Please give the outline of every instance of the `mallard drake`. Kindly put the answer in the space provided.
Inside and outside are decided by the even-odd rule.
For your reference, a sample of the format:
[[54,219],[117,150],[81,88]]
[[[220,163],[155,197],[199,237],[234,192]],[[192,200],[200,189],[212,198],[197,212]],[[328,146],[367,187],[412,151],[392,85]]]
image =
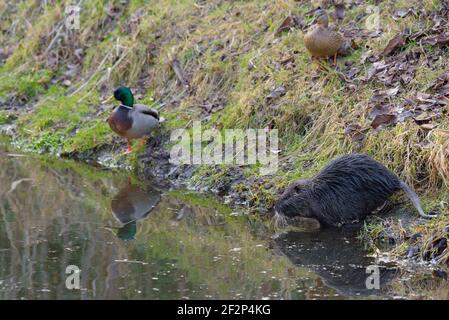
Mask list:
[[337,53],[339,49],[343,43],[343,37],[337,32],[329,28],[329,23],[328,16],[325,11],[321,11],[317,13],[316,20],[316,24],[314,24],[304,36],[304,40],[305,46],[312,56],[314,58],[325,58],[333,56],[334,60],[334,66],[336,63],[336,59]]
[[126,138],[128,146],[126,153],[132,152],[131,139],[135,139],[142,138],[151,133],[152,130],[160,125],[161,119],[157,110],[141,104],[134,104],[134,97],[129,87],[119,87],[114,92],[113,97],[121,103],[112,113],[108,119],[109,127],[116,133],[121,136]]

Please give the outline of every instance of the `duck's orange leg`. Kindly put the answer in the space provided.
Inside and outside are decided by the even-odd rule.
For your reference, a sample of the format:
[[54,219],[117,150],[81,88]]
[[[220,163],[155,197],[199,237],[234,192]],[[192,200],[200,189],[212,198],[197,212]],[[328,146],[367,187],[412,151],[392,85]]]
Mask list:
[[127,152],[126,150],[125,154],[128,154],[132,152],[132,148],[131,141],[128,137],[127,142]]
[[314,60],[316,63],[317,67],[317,71],[320,72],[324,70],[325,70],[325,69],[322,63],[322,59],[318,58],[314,58]]
[[144,147],[146,145],[146,141],[147,141],[145,137],[143,139],[142,137],[141,143],[141,147]]
[[333,63],[335,67],[337,64],[337,53],[335,53],[333,59]]

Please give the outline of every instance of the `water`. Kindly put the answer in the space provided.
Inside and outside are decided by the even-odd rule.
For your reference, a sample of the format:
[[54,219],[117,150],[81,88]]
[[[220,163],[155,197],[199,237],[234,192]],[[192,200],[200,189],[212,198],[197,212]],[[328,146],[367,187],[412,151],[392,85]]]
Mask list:
[[[385,290],[365,290],[366,266],[373,262],[353,236],[319,232],[299,232],[286,234],[274,240],[267,224],[256,217],[237,215],[214,199],[183,191],[162,190],[148,182],[143,184],[124,173],[107,171],[74,162],[20,155],[0,146],[0,299],[307,299],[387,297]],[[71,265],[80,268],[80,289],[68,289],[66,285],[66,268]],[[386,288],[396,269],[383,268],[381,286]]]

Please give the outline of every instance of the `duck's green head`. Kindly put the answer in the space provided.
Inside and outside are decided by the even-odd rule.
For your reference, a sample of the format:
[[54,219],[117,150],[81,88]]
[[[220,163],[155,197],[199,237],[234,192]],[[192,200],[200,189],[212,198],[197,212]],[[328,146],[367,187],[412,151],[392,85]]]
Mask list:
[[114,98],[119,101],[124,105],[131,107],[133,107],[134,102],[134,98],[132,92],[130,88],[121,86],[123,87],[118,87],[114,92]]

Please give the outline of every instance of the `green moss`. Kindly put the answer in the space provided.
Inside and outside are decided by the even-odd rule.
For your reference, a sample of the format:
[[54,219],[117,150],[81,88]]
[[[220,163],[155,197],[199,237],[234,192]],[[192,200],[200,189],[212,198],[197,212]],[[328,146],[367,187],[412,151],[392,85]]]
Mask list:
[[192,205],[199,206],[207,208],[212,208],[217,210],[221,213],[225,213],[228,214],[232,212],[229,207],[225,205],[217,199],[210,197],[198,194],[197,192],[187,192],[184,190],[175,190],[169,192],[169,195]]
[[198,183],[203,186],[214,187],[218,182],[226,184],[230,178],[228,175],[228,167],[224,165],[211,166],[207,165],[200,165],[196,170],[192,179],[193,183]]
[[94,120],[85,126],[78,129],[75,135],[71,137],[64,143],[63,148],[65,152],[77,152],[81,153],[86,151],[91,150],[103,145],[108,142],[111,138],[111,131],[108,124],[104,121],[100,120]]
[[23,142],[25,145],[26,149],[40,153],[49,153],[53,154],[58,153],[63,143],[63,137],[49,132],[46,132],[36,137],[34,137],[29,140]]
[[[83,152],[94,149],[110,141],[112,133],[108,125],[105,121],[106,117],[100,109],[100,115],[97,108],[98,104],[98,97],[92,94],[87,96],[82,92],[76,95],[72,96],[66,94],[66,89],[58,86],[52,86],[41,99],[32,114],[22,115],[19,119],[19,123],[18,128],[20,137],[22,137],[25,147],[34,151],[45,152]],[[25,139],[32,133],[32,139]]]

